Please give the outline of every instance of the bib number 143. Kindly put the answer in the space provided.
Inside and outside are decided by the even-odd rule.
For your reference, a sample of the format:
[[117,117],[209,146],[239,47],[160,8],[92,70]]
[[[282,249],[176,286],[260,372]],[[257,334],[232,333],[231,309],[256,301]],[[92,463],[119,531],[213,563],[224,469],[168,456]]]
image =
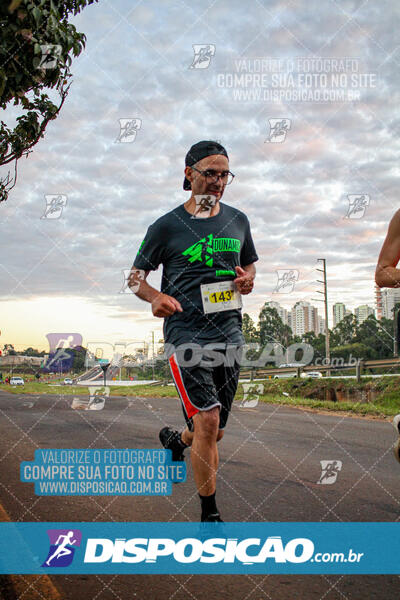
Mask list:
[[232,300],[234,292],[231,290],[225,290],[227,291],[215,292],[209,295],[210,301],[214,303],[221,302],[226,302]]
[[209,313],[240,308],[242,307],[242,302],[240,294],[235,287],[232,281],[223,281],[221,282],[217,282],[213,284],[204,284],[200,286],[204,313]]

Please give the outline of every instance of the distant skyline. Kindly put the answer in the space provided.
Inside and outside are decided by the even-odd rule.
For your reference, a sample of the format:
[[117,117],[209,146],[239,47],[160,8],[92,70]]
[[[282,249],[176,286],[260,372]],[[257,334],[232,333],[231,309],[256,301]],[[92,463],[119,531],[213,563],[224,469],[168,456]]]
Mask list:
[[[344,303],[347,309],[352,310],[350,311],[354,312],[354,310],[360,306],[367,305],[371,306],[372,308],[376,309],[375,302],[376,301],[369,303],[367,302],[363,304],[358,304],[353,307],[353,308],[348,306]],[[324,311],[324,308],[319,306],[312,301],[305,298],[301,299],[308,302],[319,310],[317,311],[320,312]],[[291,310],[296,302],[289,306],[285,306],[282,302],[278,302],[277,300],[271,300],[277,302],[281,305],[281,306],[287,310]],[[341,302],[339,301],[331,304],[328,300],[328,306],[331,308],[330,313],[332,313],[333,308],[334,304],[339,303]]]
[[[107,335],[102,338],[92,338],[86,337],[87,341],[85,343],[85,330],[76,332],[71,329],[67,329],[72,333],[80,333],[83,338],[83,343],[84,347],[88,342],[111,342],[115,344],[123,342],[140,345],[144,341],[150,346],[152,343],[152,331],[154,331],[155,344],[157,345],[163,337],[162,328],[152,327],[150,330],[146,331],[143,338],[126,336],[118,338],[112,337],[113,333],[112,329],[107,331]],[[46,333],[57,332],[68,332],[65,328],[66,323],[63,310],[59,310],[53,312],[54,306],[54,299],[49,299],[47,304],[42,298],[40,304],[40,309],[45,309],[44,314],[49,316],[49,322],[55,323],[53,328]],[[48,345],[46,339],[40,344],[14,342],[11,340],[4,341],[4,336],[0,340],[0,349],[6,343],[10,343],[14,345],[15,349],[19,351],[31,347],[48,351]],[[103,315],[94,313],[90,307],[85,317],[92,320],[85,325],[88,329],[96,327],[96,318],[101,318],[103,325],[107,322],[108,315]],[[28,320],[36,315],[39,308],[38,305],[32,307],[32,313],[22,315]],[[333,322],[333,304],[329,314],[329,326],[331,330],[334,327]],[[324,315],[321,308],[309,301],[311,305],[317,308],[319,317],[325,322]],[[285,306],[276,300],[271,300],[279,303],[283,308],[290,312],[295,303],[291,306]],[[249,315],[257,324],[259,311],[253,315]],[[363,305],[359,305],[352,309],[346,306],[346,310],[350,310],[354,314],[355,309]],[[78,301],[77,309],[81,310],[85,303],[82,304]],[[376,313],[376,306],[373,304],[368,304]],[[13,303],[10,310],[15,310],[15,303]],[[112,328],[112,321],[109,326]],[[303,300],[308,301],[305,297]]]
[[[341,3],[300,2],[286,6],[279,0],[246,6],[236,0],[209,5],[150,2],[133,4],[125,0],[90,5],[70,21],[87,36],[86,50],[72,61],[73,84],[61,112],[28,158],[18,161],[18,180],[7,202],[0,204],[0,231],[2,250],[0,261],[0,346],[11,342],[18,350],[30,346],[47,351],[47,332],[80,332],[84,345],[95,340],[114,342],[149,339],[152,331],[161,339],[163,321],[152,317],[150,306],[123,290],[123,271],[129,269],[149,225],[161,215],[186,201],[189,196],[182,188],[185,153],[196,140],[217,139],[227,148],[234,179],[221,200],[242,210],[249,216],[258,256],[255,291],[243,299],[243,311],[256,319],[263,304],[269,300],[292,306],[297,300],[308,300],[323,316],[322,304],[311,301],[321,287],[318,258],[327,258],[330,327],[333,303],[341,301],[349,308],[367,304],[374,307],[374,275],[376,263],[390,220],[398,207],[399,87],[400,55],[393,17],[396,7],[387,2],[378,4],[347,0]],[[305,71],[294,78],[303,91],[310,91],[304,74],[319,56],[329,61],[318,63],[320,87],[324,85],[323,73],[345,60],[345,102],[338,93],[333,100],[318,99],[314,85],[312,98],[296,100],[289,76],[293,67]],[[271,89],[259,99],[232,94],[232,74],[243,72],[244,66],[264,69],[266,86],[274,86],[273,69],[282,69],[279,85],[292,95],[272,100]],[[275,293],[280,271],[297,272],[296,284],[291,294]],[[60,218],[46,218],[46,196],[63,197]],[[117,142],[125,119],[135,124],[135,134],[128,143]],[[1,118],[9,124],[20,114],[12,105]],[[208,58],[199,69],[199,45],[207,46]],[[148,277],[153,286],[160,286],[161,268]]]

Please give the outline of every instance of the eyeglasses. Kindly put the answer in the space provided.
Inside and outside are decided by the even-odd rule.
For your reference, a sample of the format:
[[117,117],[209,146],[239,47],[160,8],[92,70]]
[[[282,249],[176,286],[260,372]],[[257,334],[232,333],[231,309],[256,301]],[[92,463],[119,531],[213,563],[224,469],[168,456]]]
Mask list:
[[232,182],[235,175],[229,171],[224,171],[218,175],[218,172],[214,170],[206,170],[202,171],[192,166],[190,168],[198,172],[205,177],[208,183],[216,183],[220,177],[222,184],[224,185],[228,185]]

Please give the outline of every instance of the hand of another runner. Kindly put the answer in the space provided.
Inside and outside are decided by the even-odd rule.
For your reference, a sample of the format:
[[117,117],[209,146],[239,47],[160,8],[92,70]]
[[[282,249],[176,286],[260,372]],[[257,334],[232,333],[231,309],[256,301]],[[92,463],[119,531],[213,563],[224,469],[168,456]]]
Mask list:
[[244,295],[248,294],[252,291],[254,284],[254,276],[239,266],[236,266],[235,269],[238,276],[237,278],[233,280],[233,281],[237,288],[240,293]]
[[151,303],[153,315],[160,318],[167,317],[173,314],[178,310],[179,312],[183,312],[181,305],[176,299],[166,294],[160,293]]

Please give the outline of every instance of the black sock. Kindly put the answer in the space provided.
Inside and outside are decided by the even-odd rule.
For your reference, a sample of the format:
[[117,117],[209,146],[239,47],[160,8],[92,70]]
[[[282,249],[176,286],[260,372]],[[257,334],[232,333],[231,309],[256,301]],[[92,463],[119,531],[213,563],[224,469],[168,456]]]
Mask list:
[[181,444],[182,449],[184,449],[188,447],[189,447],[188,444],[185,443],[182,439],[182,435],[183,434],[179,433],[178,442],[180,446]]
[[201,503],[202,514],[201,516],[202,520],[208,516],[212,514],[218,513],[218,509],[217,509],[215,497],[215,491],[214,493],[208,496],[203,496],[199,494],[200,499]]

